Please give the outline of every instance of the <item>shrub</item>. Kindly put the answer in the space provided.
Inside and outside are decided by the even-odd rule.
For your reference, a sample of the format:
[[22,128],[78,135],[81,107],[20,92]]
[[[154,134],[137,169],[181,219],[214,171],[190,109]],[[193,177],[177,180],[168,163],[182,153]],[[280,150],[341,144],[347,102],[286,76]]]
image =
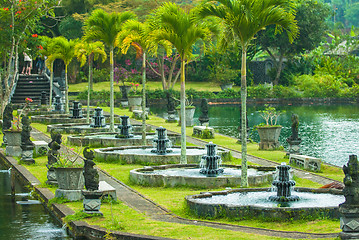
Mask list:
[[260,84],[256,86],[249,86],[247,92],[248,90],[248,97],[251,98],[268,98],[272,97],[272,86],[268,84]]
[[226,90],[219,92],[216,96],[216,98],[240,98],[240,91],[236,92],[235,90],[231,89],[226,89]]
[[93,72],[93,82],[100,82],[109,81],[110,77],[110,70],[106,68],[101,68],[103,69],[94,69]]

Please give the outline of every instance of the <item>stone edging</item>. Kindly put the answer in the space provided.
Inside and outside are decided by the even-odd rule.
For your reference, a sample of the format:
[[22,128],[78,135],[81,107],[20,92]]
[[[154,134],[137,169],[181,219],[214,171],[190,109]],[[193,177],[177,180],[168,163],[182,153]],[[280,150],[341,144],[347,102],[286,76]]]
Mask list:
[[[16,159],[10,157],[6,157],[2,149],[0,149],[0,161],[7,167],[11,167],[15,174],[22,184],[26,185],[30,185],[38,195],[45,208],[52,214],[53,214],[60,223],[63,223],[61,219],[68,215],[74,214],[74,211],[64,205],[54,203],[50,209],[47,204],[50,199],[54,198],[54,194],[46,188],[37,187],[41,184],[39,180],[35,177],[23,166],[18,164]],[[105,235],[111,232],[111,235],[117,239],[130,240],[144,239],[145,240],[165,240],[170,238],[157,237],[144,235],[127,233],[118,231],[110,231],[104,228],[98,226],[94,226],[90,225],[85,222],[81,221],[73,221],[69,223],[69,229],[70,233],[74,238],[84,237],[90,239],[103,239]]]

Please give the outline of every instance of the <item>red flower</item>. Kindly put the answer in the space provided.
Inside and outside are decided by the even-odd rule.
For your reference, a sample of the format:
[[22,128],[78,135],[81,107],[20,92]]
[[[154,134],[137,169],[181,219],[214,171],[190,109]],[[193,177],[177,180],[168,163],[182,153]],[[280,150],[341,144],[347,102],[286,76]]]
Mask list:
[[10,9],[6,8],[3,8],[4,11],[8,11]]
[[33,37],[35,38],[39,36],[36,34],[32,34],[32,38]]
[[34,101],[30,98],[26,98],[25,101],[29,102],[33,102]]
[[37,47],[42,50],[43,50],[43,47],[40,45]]
[[10,28],[12,28],[12,25],[10,25]]

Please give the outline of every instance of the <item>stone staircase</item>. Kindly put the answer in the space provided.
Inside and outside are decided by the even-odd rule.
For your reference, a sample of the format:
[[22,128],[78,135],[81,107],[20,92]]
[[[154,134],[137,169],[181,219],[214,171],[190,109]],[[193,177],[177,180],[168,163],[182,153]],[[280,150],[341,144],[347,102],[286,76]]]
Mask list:
[[19,77],[17,85],[13,97],[12,95],[11,103],[19,105],[25,103],[25,98],[30,98],[33,100],[32,104],[35,105],[39,105],[40,103],[41,96],[41,92],[44,91],[48,94],[46,95],[49,96],[50,87],[50,83],[46,76],[37,74],[27,75],[20,74]]

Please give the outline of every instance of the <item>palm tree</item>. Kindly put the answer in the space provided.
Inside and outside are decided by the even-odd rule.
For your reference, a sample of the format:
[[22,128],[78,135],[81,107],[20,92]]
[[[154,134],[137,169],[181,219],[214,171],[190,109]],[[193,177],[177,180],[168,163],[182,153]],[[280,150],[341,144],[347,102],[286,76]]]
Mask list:
[[125,31],[117,37],[117,45],[122,45],[121,50],[123,54],[126,54],[130,46],[132,46],[136,49],[137,55],[142,55],[142,137],[143,145],[146,145],[146,53],[148,49],[153,42],[150,41],[150,35],[151,29],[148,22],[142,23],[135,20],[130,20],[125,23],[124,27]]
[[186,134],[185,111],[185,62],[190,60],[192,56],[192,48],[195,43],[200,40],[208,40],[211,34],[210,30],[203,21],[197,21],[196,14],[196,9],[186,11],[182,9],[177,5],[173,3],[167,2],[158,8],[152,15],[149,20],[154,30],[151,34],[153,41],[160,44],[163,42],[171,44],[179,53],[181,60],[181,89],[180,93],[181,121],[181,163],[183,164],[187,163],[186,154]]
[[76,45],[75,50],[76,55],[82,66],[87,62],[88,62],[89,66],[88,94],[87,105],[87,123],[91,122],[90,121],[89,116],[90,94],[93,88],[93,74],[92,76],[93,68],[93,61],[95,61],[101,56],[103,62],[106,60],[107,56],[106,52],[104,50],[104,45],[103,43],[98,41],[89,43],[84,41],[82,41]]
[[123,29],[123,24],[127,21],[131,19],[135,19],[136,15],[131,12],[123,12],[119,13],[115,12],[111,13],[108,13],[101,9],[98,9],[93,12],[85,22],[85,26],[84,27],[85,31],[84,38],[87,41],[95,41],[97,40],[103,42],[110,51],[110,63],[111,67],[110,72],[110,131],[113,132],[115,131],[114,126],[114,58],[113,56],[116,45],[115,41],[117,36]]
[[79,39],[72,40],[68,40],[64,37],[60,36],[60,37],[53,38],[50,44],[50,48],[51,52],[49,56],[48,57],[48,61],[50,62],[54,62],[54,60],[59,59],[63,60],[65,65],[65,112],[69,114],[69,110],[68,89],[68,66],[74,57],[75,55],[75,45],[77,44],[78,40]]
[[199,13],[200,17],[214,16],[222,20],[224,26],[223,35],[220,43],[223,49],[230,43],[236,40],[240,43],[242,50],[241,81],[241,114],[242,118],[241,125],[242,163],[242,172],[241,183],[242,187],[248,187],[247,170],[247,161],[246,110],[247,87],[246,78],[246,61],[247,49],[251,42],[255,37],[256,33],[268,26],[274,24],[279,32],[283,30],[287,32],[290,42],[298,35],[298,29],[295,18],[294,4],[292,0],[217,0],[216,3],[210,2],[204,3]]

